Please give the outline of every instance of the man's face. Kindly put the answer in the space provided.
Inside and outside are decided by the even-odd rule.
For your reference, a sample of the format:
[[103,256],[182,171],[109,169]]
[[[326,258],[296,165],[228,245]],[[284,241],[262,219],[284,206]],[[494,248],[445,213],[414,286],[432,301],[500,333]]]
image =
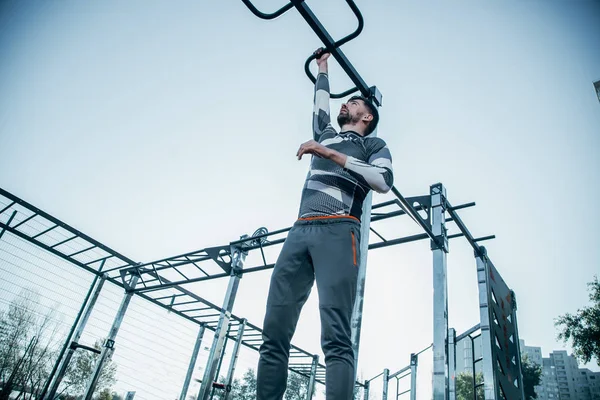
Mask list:
[[362,117],[369,113],[362,101],[358,99],[352,99],[346,103],[341,106],[340,112],[337,118],[338,123],[340,127],[347,124],[355,124],[359,122]]

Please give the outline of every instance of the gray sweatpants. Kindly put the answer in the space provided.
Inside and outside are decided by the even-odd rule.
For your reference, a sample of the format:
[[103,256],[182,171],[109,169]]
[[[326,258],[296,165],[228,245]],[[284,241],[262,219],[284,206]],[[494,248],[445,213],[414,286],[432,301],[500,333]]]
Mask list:
[[353,218],[325,218],[297,221],[289,232],[272,274],[263,329],[263,343],[261,347],[257,376],[257,400],[282,400],[286,388],[290,343],[296,327],[300,312],[310,292],[316,277],[321,324],[321,345],[325,356],[326,372],[326,400],[352,400],[354,381],[354,358],[351,340],[351,316],[355,299],[359,257],[360,223]]

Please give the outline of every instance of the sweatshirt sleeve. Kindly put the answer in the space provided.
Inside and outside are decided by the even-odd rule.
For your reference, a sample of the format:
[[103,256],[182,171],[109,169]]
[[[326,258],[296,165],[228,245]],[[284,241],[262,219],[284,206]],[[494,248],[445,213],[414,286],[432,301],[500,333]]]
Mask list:
[[313,136],[315,141],[320,142],[324,133],[330,133],[334,135],[337,133],[331,124],[330,111],[330,107],[329,103],[330,99],[330,89],[328,75],[324,73],[319,73],[316,79],[314,95],[313,124]]
[[359,160],[352,156],[348,156],[344,167],[364,185],[379,193],[387,193],[393,185],[393,176],[392,159],[391,154],[385,142],[379,138],[372,138],[368,147],[369,153],[368,161],[366,162]]

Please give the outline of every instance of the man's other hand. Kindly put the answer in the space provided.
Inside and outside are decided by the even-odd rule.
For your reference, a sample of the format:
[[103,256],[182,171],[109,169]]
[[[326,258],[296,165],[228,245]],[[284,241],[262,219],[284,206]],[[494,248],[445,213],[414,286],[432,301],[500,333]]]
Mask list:
[[314,140],[310,140],[310,141],[303,143],[300,147],[297,153],[298,160],[301,160],[303,155],[308,154],[323,158],[328,158],[330,151],[331,150],[322,145]]

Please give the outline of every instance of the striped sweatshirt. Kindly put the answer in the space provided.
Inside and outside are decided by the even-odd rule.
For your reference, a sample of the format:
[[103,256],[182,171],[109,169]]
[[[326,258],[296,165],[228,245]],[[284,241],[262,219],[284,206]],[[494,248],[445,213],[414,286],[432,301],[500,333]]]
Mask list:
[[376,137],[363,137],[352,131],[338,133],[331,124],[329,101],[330,97],[328,75],[321,72],[317,78],[315,86],[313,124],[314,140],[347,156],[346,164],[342,167],[330,160],[313,156],[302,193],[299,218],[305,218],[329,216],[350,216],[360,219],[364,200],[370,189],[380,193],[387,193],[393,185],[392,157],[384,140]]

